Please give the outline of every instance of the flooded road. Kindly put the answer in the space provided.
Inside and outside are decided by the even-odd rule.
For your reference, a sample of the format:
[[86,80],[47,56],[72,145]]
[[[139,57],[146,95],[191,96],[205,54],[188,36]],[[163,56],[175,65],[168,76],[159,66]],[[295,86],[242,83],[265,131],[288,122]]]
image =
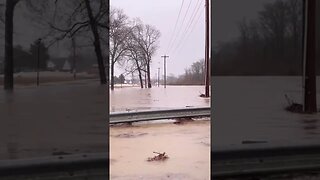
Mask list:
[[41,85],[38,87],[18,87],[11,93],[7,93],[0,89],[0,160],[9,159],[15,159],[41,157],[52,156],[53,154],[61,152],[71,154],[97,152],[107,152],[107,140],[108,128],[105,126],[107,114],[105,110],[107,102],[105,86],[99,85],[99,81],[90,81],[79,81],[72,83],[64,83]]
[[[187,123],[182,125],[178,125],[170,123],[158,124],[144,124],[136,125],[133,127],[110,127],[110,179],[115,180],[140,179],[151,179],[156,180],[161,179],[206,180],[210,179],[210,121],[206,120],[202,120]],[[148,162],[147,159],[156,155],[152,152],[166,152],[170,159],[163,161]]]
[[[132,126],[110,126],[110,178],[113,180],[125,180],[134,179],[147,180],[151,179],[155,180],[159,179],[178,180],[176,179],[191,180],[205,180],[210,179],[210,123],[209,118],[201,120],[193,121],[181,124],[174,124],[168,120],[161,123],[147,122],[135,124]],[[210,106],[210,98],[202,98],[198,96],[204,91],[204,86],[167,86],[167,88],[159,87],[154,87],[150,89],[141,89],[137,87],[116,88],[113,92],[110,92],[110,112],[121,111],[135,111],[153,109],[153,110],[162,109],[169,109],[191,107],[206,107]],[[147,162],[147,159],[158,155],[152,152],[166,153],[169,157],[166,161]]]
[[114,91],[110,91],[110,112],[121,111],[132,111],[152,109],[164,109],[173,108],[196,107],[206,107],[210,106],[210,98],[202,98],[198,96],[204,92],[204,86],[167,86],[167,88],[159,87],[154,87],[150,89],[142,89],[138,87],[133,87],[117,88],[116,87]]
[[[264,146],[288,146],[310,144],[319,144],[320,140],[320,113],[310,115],[306,114],[291,113],[285,110],[288,104],[285,94],[292,100],[297,103],[303,103],[302,78],[297,76],[259,76],[244,77],[239,76],[229,77],[213,77],[211,82],[215,85],[213,91],[214,102],[212,110],[214,115],[212,142],[214,141],[213,148],[216,149],[254,148]],[[320,103],[320,77],[317,77],[317,96],[318,108]],[[266,143],[243,143],[246,141],[260,141]]]

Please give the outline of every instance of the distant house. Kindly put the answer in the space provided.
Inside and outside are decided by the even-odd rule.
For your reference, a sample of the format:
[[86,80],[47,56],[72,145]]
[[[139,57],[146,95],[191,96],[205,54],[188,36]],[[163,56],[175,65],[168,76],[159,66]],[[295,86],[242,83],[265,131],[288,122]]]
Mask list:
[[52,58],[48,61],[47,66],[48,70],[53,71],[62,71],[67,72],[72,70],[71,64],[69,58],[65,57],[61,57],[57,58]]
[[63,65],[61,70],[65,72],[67,72],[72,70],[71,65],[69,61],[70,60],[66,60]]
[[56,69],[55,70],[56,66],[53,62],[49,60],[47,63],[47,70],[51,71],[55,71]]

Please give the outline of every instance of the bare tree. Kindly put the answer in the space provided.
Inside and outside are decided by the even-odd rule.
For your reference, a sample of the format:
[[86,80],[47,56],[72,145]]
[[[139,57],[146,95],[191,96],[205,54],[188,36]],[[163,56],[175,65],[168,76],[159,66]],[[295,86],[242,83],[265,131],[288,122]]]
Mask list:
[[[285,74],[296,75],[301,74],[302,40],[302,0],[274,0],[276,1],[266,3],[261,11],[259,12],[258,17],[247,21],[245,19],[238,24],[240,35],[238,39],[218,45],[215,57],[214,66],[220,68],[215,69],[214,73],[229,72],[232,74],[273,74],[271,75]],[[237,68],[231,68],[230,64],[234,64],[232,65]]]
[[[1,16],[0,21],[5,23],[5,50],[4,55],[5,53],[4,68],[4,89],[7,90],[12,91],[14,88],[14,78],[13,73],[14,73],[13,52],[13,38],[14,30],[13,26],[14,24],[13,20],[15,8],[19,2],[23,1],[21,0],[6,0],[5,3],[5,14],[3,19]],[[31,5],[33,1],[31,0],[23,0],[29,5]],[[45,1],[39,1],[35,0],[35,1],[43,6]],[[0,6],[4,7],[4,4],[0,4]]]
[[7,90],[13,90],[14,86],[13,69],[14,69],[13,60],[13,21],[14,11],[15,7],[20,0],[6,0],[5,19],[5,51],[4,70],[4,89]]
[[137,71],[140,83],[140,87],[143,88],[143,80],[142,75],[143,77],[143,72],[146,72],[145,68],[144,70],[145,64],[144,57],[144,53],[142,49],[137,42],[134,37],[136,36],[139,31],[137,31],[136,27],[134,28],[133,28],[130,34],[130,38],[127,38],[126,42],[127,50],[128,50],[127,57],[128,58],[127,61],[126,61],[129,66],[130,70],[127,72],[133,72]]
[[287,3],[281,0],[277,0],[277,1],[273,3],[269,3],[265,4],[264,9],[259,13],[260,21],[266,40],[270,40],[274,42],[274,49],[279,55],[283,54],[284,46],[285,35],[286,35],[288,29],[287,28],[288,19],[287,12]]
[[288,11],[287,9],[288,17],[288,22],[289,20],[288,27],[289,35],[291,36],[293,43],[291,43],[295,45],[294,50],[295,51],[299,51],[300,47],[299,44],[301,44],[302,24],[302,9],[303,5],[301,4],[304,3],[300,0],[287,0],[287,5]]
[[[108,36],[108,16],[109,12],[108,7],[106,0],[91,0],[93,1],[85,0],[77,0],[61,1],[55,0],[55,11],[54,16],[52,22],[49,22],[51,27],[56,31],[62,33],[55,39],[63,39],[67,37],[71,38],[78,33],[89,31],[91,31],[93,37],[92,39],[95,52],[97,59],[98,66],[99,70],[100,82],[102,84],[107,84],[106,69],[109,72],[104,63],[102,47],[101,40],[101,32],[105,32],[106,39]],[[55,20],[59,17],[59,21]],[[65,9],[69,7],[66,11]],[[60,10],[60,12],[57,11]]]
[[[61,36],[55,37],[55,41],[59,41],[67,37],[72,37],[77,33],[90,30],[92,32],[93,40],[93,44],[97,58],[98,66],[99,66],[100,80],[101,84],[107,84],[106,76],[105,67],[103,59],[99,30],[103,29],[107,32],[108,30],[108,16],[109,12],[106,0],[70,0],[66,1],[52,0],[23,0],[29,8],[43,20],[42,16],[49,10],[53,11],[53,15],[49,22],[52,29],[61,33]],[[4,88],[7,90],[13,90],[14,81],[13,76],[13,22],[14,10],[16,6],[22,0],[6,0],[5,18],[0,20],[5,22],[5,48],[4,77]],[[71,6],[72,10],[69,14],[64,9]],[[61,12],[58,12],[58,8],[59,4],[62,4],[62,8],[60,7]],[[47,35],[53,35],[52,30]],[[107,38],[108,40],[108,33],[104,33]],[[59,22],[55,20],[59,18]],[[51,6],[53,2],[54,6]]]
[[[100,78],[101,84],[107,84],[106,76],[105,72],[105,68],[103,58],[100,41],[100,36],[98,32],[98,18],[102,18],[98,15],[101,14],[107,15],[108,13],[105,14],[102,12],[100,10],[98,14],[94,16],[92,10],[89,0],[85,0],[86,8],[88,13],[89,19],[89,21],[94,38],[94,45],[98,63],[99,68]],[[104,0],[101,0],[100,3],[100,8],[101,10],[105,8],[107,9],[106,5]],[[105,11],[107,11],[106,9]]]
[[138,24],[137,24],[135,29],[137,33],[134,33],[134,38],[138,45],[141,49],[143,53],[143,59],[145,62],[146,67],[147,79],[148,88],[151,88],[150,68],[152,57],[156,52],[157,48],[158,50],[158,46],[160,35],[160,31],[158,30],[154,27],[150,25]]
[[126,54],[127,47],[125,42],[127,38],[129,38],[130,33],[131,29],[128,26],[128,18],[121,9],[112,9],[110,13],[110,31],[109,29],[110,45],[109,53],[110,59],[110,67],[111,75],[110,73],[111,79],[111,90],[115,89],[114,88],[114,70],[116,62],[117,62],[125,57],[125,52]]

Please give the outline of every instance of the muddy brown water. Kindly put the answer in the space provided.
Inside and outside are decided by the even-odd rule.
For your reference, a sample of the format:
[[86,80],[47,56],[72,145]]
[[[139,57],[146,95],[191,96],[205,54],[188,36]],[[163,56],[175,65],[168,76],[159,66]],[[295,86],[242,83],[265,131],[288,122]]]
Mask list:
[[204,92],[204,86],[167,86],[167,88],[159,87],[154,87],[150,89],[142,89],[138,87],[133,87],[117,88],[113,91],[110,91],[110,112],[121,111],[133,111],[155,109],[181,108],[190,107],[201,107],[210,106],[210,98],[202,98],[198,96]]
[[[130,127],[110,127],[110,178],[115,180],[130,179],[200,179],[210,179],[210,120],[196,120],[198,121],[189,122],[179,125],[171,123],[151,124],[141,124]],[[169,158],[163,161],[147,162],[148,158],[158,155],[152,152],[166,153]]]
[[[149,122],[151,123],[134,123],[133,126],[110,126],[110,179],[117,180],[140,179],[175,179],[191,180],[195,179],[204,180],[210,179],[210,123],[209,118],[200,120],[190,121],[183,123],[175,124],[170,120],[159,123]],[[159,87],[154,87],[151,89],[141,89],[137,87],[132,87],[118,88],[110,92],[110,112],[121,111],[133,111],[148,110],[167,109],[191,107],[208,107],[210,104],[210,98],[202,98],[198,96],[204,91],[204,86],[167,86],[167,88]],[[147,159],[158,155],[152,152],[166,153],[169,158],[164,161],[160,161],[148,162]]]

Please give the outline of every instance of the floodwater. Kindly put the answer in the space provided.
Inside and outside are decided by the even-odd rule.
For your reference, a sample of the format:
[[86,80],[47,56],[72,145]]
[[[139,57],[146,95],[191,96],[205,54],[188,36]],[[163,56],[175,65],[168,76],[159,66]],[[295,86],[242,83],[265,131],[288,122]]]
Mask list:
[[[132,126],[110,126],[110,178],[114,180],[141,179],[155,179],[153,180],[162,179],[174,180],[181,179],[186,180],[197,179],[205,180],[210,179],[210,123],[209,118],[188,122],[181,124],[174,124],[168,120],[163,123],[137,123]],[[137,87],[116,88],[113,92],[110,92],[110,111],[137,111],[142,110],[193,107],[206,107],[210,106],[210,98],[202,98],[198,96],[204,91],[204,86],[167,86],[167,88],[159,87],[154,87],[150,89],[141,89]],[[147,159],[158,155],[152,152],[166,153],[170,158],[164,161],[148,162]]]
[[[288,105],[285,94],[292,100],[297,103],[302,103],[303,99],[302,78],[297,76],[258,76],[244,77],[239,76],[221,77],[212,77],[212,83],[215,85],[213,89],[214,105],[213,111],[214,117],[212,140],[214,142],[213,149],[221,149],[254,148],[262,146],[264,147],[305,145],[306,144],[319,144],[320,140],[320,113],[311,115],[292,113],[285,110]],[[318,108],[320,103],[320,77],[317,77],[317,96]],[[244,144],[243,141],[261,141],[266,142],[261,144]]]
[[202,98],[198,96],[204,92],[204,86],[167,86],[167,88],[159,87],[155,87],[148,89],[142,89],[138,87],[133,87],[115,88],[115,90],[110,92],[110,112],[121,111],[133,111],[153,109],[183,108],[188,107],[206,107],[210,106],[210,98]]
[[18,87],[11,93],[0,90],[0,160],[9,159],[15,159],[41,157],[51,156],[55,153],[62,152],[70,154],[97,152],[106,152],[108,146],[106,145],[108,130],[105,125],[107,114],[105,110],[106,104],[105,86],[98,85],[100,81],[90,80],[88,81],[80,81],[72,83],[62,83],[41,85],[37,87],[30,86],[26,87]]
[[[155,179],[153,180],[162,179],[182,179],[186,180],[197,179],[208,180],[210,176],[210,121],[199,121],[189,122],[183,125],[169,124],[149,124],[137,125],[133,127],[111,127],[110,132],[110,178],[115,180],[136,179]],[[170,159],[158,162],[148,162],[147,159],[156,155],[152,152],[166,153]]]

